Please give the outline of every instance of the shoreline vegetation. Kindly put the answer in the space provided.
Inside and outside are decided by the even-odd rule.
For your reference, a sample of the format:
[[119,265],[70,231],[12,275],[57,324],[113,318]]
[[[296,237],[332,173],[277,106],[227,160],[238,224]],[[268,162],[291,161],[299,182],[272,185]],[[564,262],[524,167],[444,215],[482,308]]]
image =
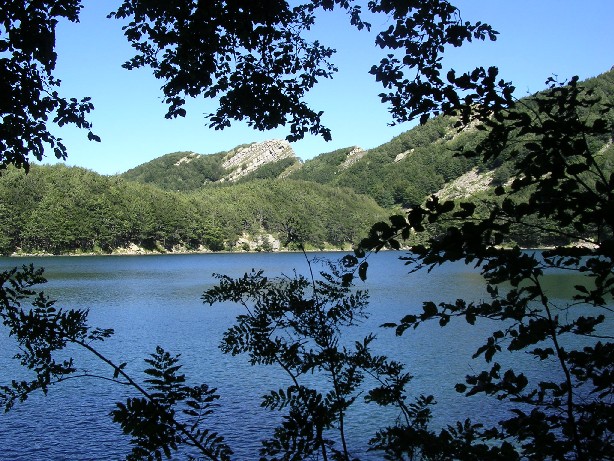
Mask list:
[[[203,247],[196,249],[178,248],[167,250],[162,248],[151,250],[135,245],[125,248],[119,248],[110,252],[98,251],[80,251],[60,253],[56,254],[41,252],[35,253],[19,252],[15,252],[9,255],[4,255],[4,257],[14,258],[37,257],[69,257],[92,256],[145,256],[207,254],[245,254],[268,253],[299,253],[303,251],[297,247],[278,247],[271,249],[256,248],[247,250],[242,248],[228,249],[217,251]],[[332,252],[344,253],[353,251],[353,247],[349,245],[346,247],[329,247],[317,248],[309,246],[305,246],[305,252],[310,253],[334,253]],[[556,247],[550,246],[543,246],[541,247],[521,247],[521,250],[526,251],[535,250],[540,251],[551,250]],[[565,247],[574,247],[595,248],[596,244],[590,245],[585,242],[579,243],[570,244]],[[394,250],[389,248],[384,248],[379,251],[409,251],[409,247],[402,247],[398,250]]]
[[[189,249],[182,247],[168,250],[163,248],[149,249],[135,245],[132,245],[128,247],[115,249],[110,252],[102,251],[78,251],[57,253],[41,252],[25,252],[17,251],[5,256],[11,258],[32,257],[83,256],[141,256],[203,254],[268,253],[294,253],[301,252],[300,248],[284,247],[279,247],[267,249],[258,248],[246,249],[239,247],[232,249],[227,249],[218,251],[203,247],[196,249]],[[341,248],[332,246],[319,248],[306,246],[305,251],[309,253],[330,252],[344,252],[353,251],[353,247],[349,246]]]

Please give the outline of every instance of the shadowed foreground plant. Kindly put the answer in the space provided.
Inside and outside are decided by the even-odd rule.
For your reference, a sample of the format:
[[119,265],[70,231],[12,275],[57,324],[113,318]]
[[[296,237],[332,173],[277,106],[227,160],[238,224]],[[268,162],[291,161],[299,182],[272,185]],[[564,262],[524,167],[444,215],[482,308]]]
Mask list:
[[[489,368],[468,376],[455,388],[468,396],[482,394],[513,404],[498,426],[471,431],[491,446],[505,448],[507,456],[525,459],[584,460],[614,459],[614,410],[614,347],[612,334],[614,295],[614,154],[611,146],[614,129],[613,105],[573,79],[563,85],[549,79],[550,90],[481,116],[480,127],[489,132],[473,151],[458,154],[508,161],[512,172],[509,182],[496,188],[494,198],[442,202],[435,196],[410,210],[406,216],[392,216],[390,223],[377,223],[352,258],[353,266],[362,267],[361,277],[366,278],[365,250],[378,250],[387,245],[399,248],[398,239],[407,239],[415,234],[428,236],[426,244],[413,246],[405,260],[413,272],[461,260],[476,267],[484,278],[490,299],[474,302],[462,299],[439,303],[424,301],[422,313],[408,314],[398,322],[389,324],[400,336],[432,320],[449,327],[452,318],[462,318],[471,325],[483,320],[495,321],[496,328],[472,358],[483,357]],[[505,350],[515,353],[522,352],[553,371],[536,378],[520,369],[505,369],[496,361]],[[555,246],[542,252],[521,250],[512,240],[526,233],[541,234],[542,240]],[[577,273],[580,281],[572,287],[548,286],[546,276]],[[400,433],[397,446],[411,446],[416,441]],[[558,295],[561,287],[573,291],[568,301]]]
[[286,410],[282,424],[276,429],[272,438],[263,442],[261,453],[262,459],[302,459],[319,454],[325,459],[351,459],[351,450],[346,441],[346,412],[358,397],[366,375],[371,375],[382,383],[378,393],[374,391],[369,396],[378,403],[405,406],[403,388],[410,378],[399,364],[370,356],[369,345],[375,337],[369,336],[349,347],[342,346],[342,331],[349,328],[366,317],[367,293],[343,286],[334,269],[332,274],[322,272],[320,280],[296,274],[292,277],[266,278],[261,271],[253,271],[236,280],[219,274],[219,284],[203,294],[203,302],[211,304],[229,301],[242,305],[247,313],[237,316],[237,323],[224,334],[221,350],[232,355],[247,354],[251,364],[275,365],[283,369],[292,382],[287,388],[272,391],[263,398],[262,406],[271,410]]
[[309,259],[309,278],[299,274],[268,278],[260,271],[253,271],[235,279],[220,274],[218,285],[204,293],[203,302],[211,304],[230,301],[244,306],[245,314],[237,316],[237,323],[225,333],[221,346],[222,350],[233,355],[247,354],[252,365],[258,364],[278,366],[286,373],[291,383],[288,387],[272,391],[263,397],[262,407],[285,412],[282,421],[271,438],[264,441],[260,453],[262,459],[281,459],[285,460],[320,459],[351,460],[358,459],[356,450],[348,444],[348,409],[362,399],[366,402],[394,408],[398,411],[383,428],[378,429],[369,442],[369,450],[378,452],[387,459],[446,459],[447,452],[471,456],[481,453],[493,459],[504,459],[509,447],[491,449],[477,442],[476,427],[466,425],[444,428],[438,434],[428,428],[434,397],[419,395],[412,403],[405,390],[411,379],[401,363],[371,353],[370,347],[376,337],[371,334],[349,346],[352,328],[367,317],[368,294],[348,284],[348,270],[354,261],[353,257],[345,257],[338,263],[327,262],[329,270],[314,277]]
[[[20,347],[15,357],[26,368],[34,373],[33,380],[12,381],[11,385],[0,386],[0,403],[7,411],[18,401],[25,401],[35,390],[47,393],[50,387],[70,379],[92,377],[106,380],[132,388],[140,397],[130,397],[125,403],[117,403],[117,408],[111,412],[114,421],[120,424],[125,434],[130,435],[133,448],[127,460],[146,460],[161,459],[164,454],[169,459],[172,453],[182,448],[211,460],[229,460],[232,452],[219,434],[203,427],[207,417],[213,411],[218,394],[206,385],[191,386],[185,385],[185,376],[181,374],[177,356],[173,356],[159,347],[145,362],[150,366],[145,371],[147,378],[141,385],[126,372],[126,362],[116,365],[94,347],[94,343],[111,338],[114,330],[91,328],[87,322],[88,310],[64,310],[55,308],[55,301],[50,300],[41,292],[35,292],[36,285],[46,282],[42,269],[35,269],[30,265],[0,273],[0,318]],[[96,375],[79,369],[73,358],[60,359],[68,345],[75,345],[88,351],[112,369],[112,376]],[[28,302],[32,307],[23,307]]]

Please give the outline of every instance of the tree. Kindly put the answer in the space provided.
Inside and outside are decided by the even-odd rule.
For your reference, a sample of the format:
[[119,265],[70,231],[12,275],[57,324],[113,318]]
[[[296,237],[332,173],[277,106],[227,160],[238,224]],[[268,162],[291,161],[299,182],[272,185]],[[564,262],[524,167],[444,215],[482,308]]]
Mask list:
[[[366,394],[374,402],[399,406],[405,418],[379,431],[370,444],[391,459],[612,459],[612,337],[602,330],[614,292],[613,197],[614,174],[593,146],[612,134],[612,106],[585,93],[574,79],[562,86],[552,83],[550,91],[523,108],[512,99],[513,86],[499,79],[497,68],[478,68],[465,73],[443,72],[440,57],[446,46],[461,46],[466,40],[496,38],[490,25],[462,23],[458,10],[447,2],[369,1],[369,12],[389,16],[395,23],[377,35],[376,43],[391,53],[370,71],[386,89],[381,95],[396,121],[442,113],[458,117],[460,127],[474,120],[488,134],[475,150],[463,154],[487,159],[508,155],[514,162],[514,180],[497,188],[499,200],[481,204],[488,214],[478,216],[475,202],[441,202],[435,197],[386,223],[377,223],[359,249],[319,279],[299,277],[270,281],[257,272],[237,280],[222,277],[219,286],[205,294],[204,301],[235,300],[250,309],[224,337],[229,353],[247,352],[255,363],[277,363],[296,381],[290,388],[267,395],[266,407],[290,409],[284,424],[264,446],[262,455],[298,460],[319,452],[323,459],[350,459],[343,435],[344,415],[366,373],[380,383]],[[138,53],[126,67],[150,66],[163,84],[170,117],[183,115],[184,96],[219,97],[220,108],[209,117],[213,128],[227,127],[231,119],[246,119],[260,130],[291,123],[289,139],[298,139],[308,131],[328,137],[328,130],[320,125],[319,113],[307,107],[302,97],[319,79],[332,76],[331,50],[301,38],[315,20],[315,10],[341,8],[348,12],[352,26],[368,28],[359,5],[347,0],[310,1],[293,8],[281,1],[242,2],[167,2],[127,0],[113,16],[132,19],[125,31]],[[492,299],[484,302],[425,303],[422,315],[410,314],[392,325],[401,334],[431,319],[448,326],[453,317],[463,317],[471,324],[484,317],[502,322],[476,353],[490,363],[506,344],[510,351],[526,350],[540,360],[556,359],[563,373],[562,381],[542,381],[531,387],[523,374],[493,364],[489,370],[468,377],[457,389],[470,395],[483,392],[523,405],[497,428],[483,428],[468,421],[434,432],[428,428],[432,398],[425,396],[408,405],[404,386],[410,381],[400,365],[368,353],[369,337],[349,349],[339,348],[338,329],[361,315],[366,298],[348,288],[356,272],[361,279],[367,276],[366,250],[399,247],[398,239],[426,232],[431,225],[437,226],[425,245],[415,245],[407,259],[417,270],[460,259],[480,267]],[[119,404],[113,415],[135,443],[129,459],[159,459],[184,444],[210,459],[227,459],[231,452],[219,435],[200,425],[217,397],[207,386],[186,387],[176,358],[160,348],[148,359],[146,386],[141,386],[124,371],[125,365],[111,363],[91,345],[110,336],[112,332],[87,326],[87,312],[55,310],[54,303],[31,289],[43,280],[41,272],[28,268],[1,273],[0,315],[22,347],[21,363],[35,372],[35,378],[0,388],[6,407],[38,390],[43,390],[77,372],[71,359],[55,362],[55,355],[69,343],[84,347],[110,366],[115,380],[132,385],[143,397]],[[55,61],[52,33],[57,15],[76,20],[81,3],[64,1],[59,3],[27,2],[22,12],[14,1],[1,8],[5,49],[13,59],[2,57],[2,82],[16,95],[2,111],[2,163],[28,166],[28,142],[37,159],[45,142],[61,157],[65,154],[60,142],[46,131],[46,116],[55,109],[57,123],[72,122],[89,129],[82,116],[91,108],[88,102],[65,101],[54,93],[40,105],[34,97],[59,83],[50,76]],[[588,276],[587,283],[576,286],[576,303],[566,307],[565,317],[551,301],[540,280],[549,269],[575,270]],[[519,227],[592,243],[574,248],[559,246],[539,256],[503,246]],[[297,379],[310,370],[323,373],[331,387],[326,394],[302,385]],[[580,336],[588,342],[577,349],[562,342],[567,337]],[[14,66],[24,81],[18,84],[9,79]],[[324,434],[332,428],[340,435],[337,441]],[[587,309],[574,316],[580,303]],[[32,308],[21,307],[30,298]]]
[[[263,130],[290,124],[289,140],[301,139],[308,132],[330,139],[330,131],[320,123],[321,112],[309,107],[303,97],[320,79],[331,78],[336,70],[331,61],[334,51],[316,40],[311,42],[304,38],[317,19],[317,13],[338,8],[347,12],[350,24],[360,30],[372,28],[364,18],[363,5],[347,0],[312,0],[292,6],[281,0],[202,2],[183,0],[176,2],[159,2],[152,0],[126,0],[110,17],[129,20],[123,31],[138,53],[123,66],[129,69],[150,67],[156,77],[164,81],[162,89],[169,108],[166,117],[185,116],[184,99],[201,95],[219,100],[218,110],[208,116],[211,128],[220,129],[229,126],[232,120],[245,120],[255,128]],[[69,123],[88,130],[88,139],[98,140],[85,116],[94,108],[89,98],[66,98],[59,95],[60,81],[53,76],[56,61],[54,29],[61,18],[77,22],[82,6],[81,0],[25,1],[10,0],[0,8],[0,52],[7,53],[0,61],[0,75],[2,87],[0,165],[14,164],[28,168],[30,155],[42,159],[46,144],[58,158],[66,158],[66,147],[47,128],[49,117],[60,126]],[[398,122],[447,110],[459,101],[453,86],[443,81],[440,57],[446,46],[461,46],[465,41],[495,39],[497,33],[488,24],[463,22],[458,10],[446,0],[428,2],[378,1],[367,3],[369,14],[393,17],[394,25],[376,35],[376,45],[390,53],[370,71],[388,92],[380,94],[382,101],[390,104],[393,117]],[[494,76],[480,67],[452,82],[475,88],[478,81],[489,87],[494,85]],[[474,82],[464,82],[471,76]]]
[[[0,303],[0,317],[20,345],[20,352],[16,357],[24,367],[34,371],[34,380],[13,381],[9,386],[0,386],[0,403],[8,410],[18,401],[23,401],[34,391],[48,392],[49,386],[71,378],[90,375],[86,370],[80,376],[72,358],[58,358],[69,344],[88,350],[112,370],[112,377],[106,379],[129,386],[138,392],[141,397],[132,397],[112,411],[112,417],[132,439],[133,449],[126,459],[161,459],[163,454],[167,456],[181,444],[191,447],[209,459],[228,460],[231,452],[220,435],[200,425],[213,410],[217,396],[216,390],[204,385],[186,386],[184,375],[178,373],[181,368],[176,357],[159,347],[145,362],[151,367],[144,372],[147,376],[144,384],[139,384],[125,372],[126,363],[115,364],[99,352],[93,345],[108,338],[113,334],[113,330],[89,327],[87,320],[88,312],[84,310],[74,310],[64,311],[55,307],[55,301],[48,299],[42,292],[36,293],[32,287],[45,282],[42,269],[35,269],[31,266],[25,266],[20,270],[14,269],[0,273],[1,298]],[[30,301],[31,307],[21,307],[26,300]]]
[[[484,442],[491,448],[490,459],[497,455],[505,459],[610,459],[614,456],[612,407],[614,342],[609,327],[614,296],[614,235],[612,150],[607,151],[614,127],[612,102],[602,100],[573,79],[561,85],[549,79],[549,91],[479,118],[488,135],[474,150],[461,154],[483,158],[501,157],[514,163],[511,183],[496,188],[497,199],[480,204],[488,213],[480,215],[474,202],[441,202],[434,196],[424,204],[411,209],[407,216],[396,216],[373,227],[370,236],[362,242],[356,255],[364,257],[364,249],[379,249],[386,245],[399,246],[398,238],[409,238],[411,233],[424,234],[429,227],[438,226],[438,232],[431,234],[426,244],[413,246],[405,259],[414,271],[460,260],[479,268],[492,299],[475,303],[461,299],[437,304],[425,300],[422,315],[410,314],[390,326],[400,335],[429,321],[438,321],[441,326],[449,325],[454,318],[463,318],[471,325],[482,319],[496,320],[497,327],[472,357],[483,357],[489,367],[455,386],[458,391],[467,395],[482,393],[513,402],[514,410],[495,428],[472,426],[468,419],[463,427],[472,443],[463,453],[447,443],[451,431],[418,439],[410,428],[387,434],[381,446],[416,448],[427,454],[434,439],[444,453],[464,458],[479,454]],[[557,363],[561,376],[548,376],[532,383],[522,370],[504,369],[494,360],[502,350],[527,353],[540,361]],[[582,273],[586,281],[574,286],[573,302],[561,305],[554,301],[556,295],[543,284],[545,274],[559,270]],[[540,232],[560,244],[541,253],[524,251],[510,244],[509,236],[521,232]]]
[[261,459],[308,459],[313,456],[329,459],[349,460],[352,453],[347,441],[345,428],[347,411],[358,399],[368,378],[373,383],[366,400],[382,405],[397,405],[408,422],[413,419],[419,419],[415,410],[405,403],[404,386],[411,378],[400,364],[381,356],[372,355],[369,347],[375,336],[369,336],[356,341],[353,347],[342,346],[343,331],[364,319],[369,297],[365,291],[351,289],[341,283],[341,267],[329,266],[330,272],[322,272],[319,279],[301,276],[268,278],[261,272],[254,271],[237,279],[219,275],[219,285],[205,292],[203,302],[211,304],[226,301],[239,302],[245,309],[245,313],[237,317],[237,323],[225,333],[221,350],[232,355],[248,354],[251,364],[277,365],[289,376],[290,385],[286,388],[272,391],[263,397],[262,406],[272,411],[287,411],[282,422],[271,438],[262,442]]
[[47,146],[58,159],[65,159],[68,151],[59,138],[49,132],[48,127],[49,117],[57,125],[73,124],[88,131],[88,139],[100,140],[91,130],[91,125],[85,117],[94,107],[89,98],[78,99],[61,97],[58,91],[61,82],[53,75],[57,57],[55,50],[55,28],[59,20],[63,18],[73,22],[77,21],[82,6],[80,0],[44,1],[30,1],[6,0],[0,7],[0,92],[0,171],[11,164],[28,169],[31,155],[40,161],[43,157]]
[[[198,2],[191,0],[169,3],[146,0],[125,0],[112,17],[131,20],[124,28],[125,35],[138,53],[123,66],[129,69],[149,66],[157,77],[164,81],[162,89],[169,108],[166,117],[184,116],[185,98],[202,95],[208,98],[220,97],[217,112],[208,115],[211,128],[220,129],[229,126],[232,120],[247,120],[250,125],[262,130],[290,124],[289,141],[301,139],[307,132],[330,139],[330,131],[319,122],[322,112],[309,107],[304,100],[305,94],[323,78],[331,78],[337,70],[331,61],[334,51],[317,41],[309,42],[304,37],[317,19],[316,12],[338,8],[347,11],[350,24],[360,30],[372,28],[364,18],[363,3],[345,0],[311,0],[291,6],[288,2],[281,0]],[[497,33],[488,24],[463,22],[458,10],[447,1],[415,2],[378,0],[367,2],[369,14],[393,19],[393,25],[377,34],[375,44],[390,53],[371,69],[371,73],[381,82],[386,92],[381,94],[382,101],[389,104],[395,121],[400,122],[448,109],[448,102],[442,108],[441,101],[455,93],[452,86],[442,80],[440,56],[446,46],[461,46],[465,41],[495,39]],[[484,69],[476,69],[473,73],[486,84],[493,84]]]

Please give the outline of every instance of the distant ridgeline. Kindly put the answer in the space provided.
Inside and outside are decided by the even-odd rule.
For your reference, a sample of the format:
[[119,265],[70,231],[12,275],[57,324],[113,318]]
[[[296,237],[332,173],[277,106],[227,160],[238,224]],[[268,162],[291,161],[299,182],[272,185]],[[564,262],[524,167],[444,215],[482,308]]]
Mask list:
[[[103,176],[81,168],[63,166],[33,166],[29,174],[13,168],[2,172],[0,178],[0,253],[62,253],[130,251],[210,251],[276,250],[291,236],[302,240],[309,249],[348,248],[365,236],[371,225],[437,194],[442,198],[470,200],[479,205],[484,199],[492,199],[494,187],[509,182],[512,171],[504,155],[490,164],[456,155],[458,151],[471,149],[486,133],[474,126],[457,132],[452,119],[439,117],[404,133],[379,147],[366,151],[355,146],[320,155],[302,163],[286,141],[275,140],[239,146],[229,151],[208,155],[185,152],[167,154],[117,176]],[[583,83],[603,98],[612,100],[614,93],[614,70]],[[612,139],[593,139],[592,146],[610,171],[614,162]],[[525,246],[542,246],[560,242],[545,242],[537,232],[530,235],[514,235],[515,242]],[[523,100],[530,107],[531,97]]]

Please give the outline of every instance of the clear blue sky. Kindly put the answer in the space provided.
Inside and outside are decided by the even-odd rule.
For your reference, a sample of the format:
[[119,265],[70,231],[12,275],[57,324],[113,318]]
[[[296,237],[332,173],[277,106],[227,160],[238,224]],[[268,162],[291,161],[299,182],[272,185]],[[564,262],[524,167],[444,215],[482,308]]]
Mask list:
[[[169,152],[188,151],[207,154],[228,150],[240,144],[269,139],[284,139],[288,132],[283,129],[266,132],[255,131],[240,122],[223,131],[210,130],[203,115],[214,110],[212,103],[202,99],[192,101],[187,105],[188,115],[184,119],[166,120],[159,83],[147,69],[132,71],[121,69],[121,64],[133,54],[123,35],[119,21],[106,19],[106,15],[120,0],[87,1],[79,24],[63,23],[58,26],[57,44],[58,60],[57,75],[62,81],[62,94],[71,97],[91,96],[96,107],[90,118],[94,125],[94,132],[103,138],[101,143],[88,142],[85,132],[70,127],[53,130],[63,139],[69,150],[68,164],[82,166],[104,174],[119,173]],[[543,89],[545,79],[554,74],[563,79],[577,74],[583,79],[605,72],[614,65],[614,0],[459,0],[451,2],[460,8],[464,20],[489,22],[501,34],[496,42],[474,43],[446,54],[447,65],[460,72],[478,65],[498,65],[502,77],[515,83],[518,96]],[[356,145],[368,149],[384,143],[412,126],[408,124],[390,127],[391,118],[377,96],[381,89],[367,70],[383,56],[370,35],[352,29],[343,15],[324,15],[322,25],[314,31],[322,42],[338,50],[335,61],[340,71],[333,80],[324,82],[309,95],[313,107],[324,111],[324,122],[332,131],[333,139],[330,143],[312,136],[293,144],[294,151],[303,159],[344,147]],[[382,17],[380,24],[373,23],[374,31],[387,27],[387,21]]]

